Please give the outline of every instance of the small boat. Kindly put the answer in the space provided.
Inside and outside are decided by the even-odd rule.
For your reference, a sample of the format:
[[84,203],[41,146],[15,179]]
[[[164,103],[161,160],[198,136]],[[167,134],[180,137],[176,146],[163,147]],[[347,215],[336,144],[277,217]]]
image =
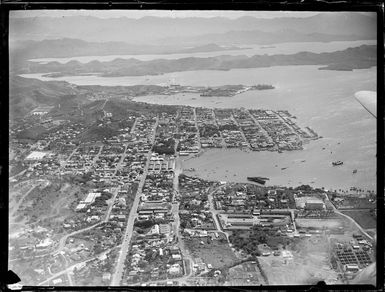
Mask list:
[[343,162],[341,161],[336,161],[331,163],[333,164],[331,165],[336,166],[343,165]]
[[287,167],[286,167],[282,168],[280,169],[283,170],[287,169]]
[[357,173],[357,169],[355,169],[354,171],[353,169],[353,174]]
[[306,160],[302,160],[301,162],[306,162]]

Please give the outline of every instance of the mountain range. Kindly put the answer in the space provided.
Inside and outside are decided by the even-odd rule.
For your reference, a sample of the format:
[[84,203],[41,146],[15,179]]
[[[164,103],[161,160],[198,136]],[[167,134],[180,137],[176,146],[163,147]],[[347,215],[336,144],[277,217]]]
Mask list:
[[36,40],[70,38],[79,39],[90,42],[124,42],[132,44],[163,45],[179,45],[190,38],[195,39],[199,36],[205,38],[209,35],[214,34],[218,35],[223,34],[222,41],[227,43],[231,41],[226,34],[230,31],[259,31],[269,33],[284,30],[292,30],[302,34],[310,34],[315,33],[337,35],[354,35],[359,39],[376,38],[376,26],[377,22],[375,14],[368,15],[357,12],[327,12],[308,17],[286,17],[266,19],[247,16],[234,19],[219,17],[206,18],[202,17],[173,18],[148,16],[138,19],[124,17],[118,18],[100,18],[88,16],[53,17],[40,17],[10,18],[10,40]]
[[102,62],[95,60],[85,64],[75,61],[71,61],[64,64],[57,62],[50,62],[46,64],[42,64],[34,62],[28,62],[28,65],[18,70],[17,74],[28,73],[48,73],[48,77],[72,76],[77,75],[98,73],[102,76],[114,77],[119,76],[132,76],[153,75],[176,72],[199,70],[228,70],[238,68],[253,68],[292,65],[322,65],[327,66],[321,69],[340,70],[347,70],[369,68],[376,65],[377,55],[376,45],[363,45],[358,47],[350,48],[340,51],[325,53],[299,52],[295,54],[259,55],[250,56],[242,55],[235,56],[223,55],[204,58],[192,57],[182,58],[173,60],[159,59],[148,61],[141,61],[133,58],[129,59],[116,59],[112,61]]

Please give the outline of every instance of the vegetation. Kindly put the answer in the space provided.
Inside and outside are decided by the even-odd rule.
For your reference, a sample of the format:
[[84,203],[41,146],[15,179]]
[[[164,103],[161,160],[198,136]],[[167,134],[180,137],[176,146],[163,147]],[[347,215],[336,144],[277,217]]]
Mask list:
[[172,138],[168,138],[168,139],[157,141],[157,143],[153,146],[152,151],[153,151],[161,155],[164,154],[169,155],[173,155],[175,152],[175,140]]
[[241,249],[247,253],[253,256],[260,256],[260,251],[256,247],[260,244],[265,244],[269,245],[273,249],[278,249],[278,245],[286,246],[291,242],[286,238],[282,237],[277,233],[277,229],[271,228],[263,228],[258,226],[254,226],[251,230],[245,231],[237,230],[233,232],[229,239],[231,243],[236,248]]

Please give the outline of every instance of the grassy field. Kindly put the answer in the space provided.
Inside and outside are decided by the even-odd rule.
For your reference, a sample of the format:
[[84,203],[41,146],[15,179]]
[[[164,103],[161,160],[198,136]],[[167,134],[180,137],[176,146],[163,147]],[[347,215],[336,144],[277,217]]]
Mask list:
[[349,216],[355,220],[362,228],[367,229],[372,228],[376,228],[376,217],[375,217],[371,214],[369,209],[367,210],[352,210],[346,211],[348,210],[340,211],[344,214]]
[[[185,242],[186,246],[191,252],[192,256],[201,258],[203,262],[207,264],[211,264],[215,268],[220,268],[226,266],[231,265],[238,261],[239,261],[229,246],[227,242],[223,243],[216,240],[212,241],[211,243],[207,243],[206,239],[201,239],[186,239]],[[205,242],[202,246],[201,241]]]

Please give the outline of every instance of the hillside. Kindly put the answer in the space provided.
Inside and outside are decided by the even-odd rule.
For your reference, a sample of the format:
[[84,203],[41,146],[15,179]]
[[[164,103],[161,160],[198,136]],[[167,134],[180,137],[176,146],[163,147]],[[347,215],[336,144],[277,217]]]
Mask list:
[[69,96],[77,93],[77,91],[70,83],[59,81],[53,81],[45,82],[35,79],[29,79],[15,76],[10,78],[10,92],[9,96],[10,108],[10,117],[15,118],[24,115],[33,109],[41,105],[54,105],[61,96]]

